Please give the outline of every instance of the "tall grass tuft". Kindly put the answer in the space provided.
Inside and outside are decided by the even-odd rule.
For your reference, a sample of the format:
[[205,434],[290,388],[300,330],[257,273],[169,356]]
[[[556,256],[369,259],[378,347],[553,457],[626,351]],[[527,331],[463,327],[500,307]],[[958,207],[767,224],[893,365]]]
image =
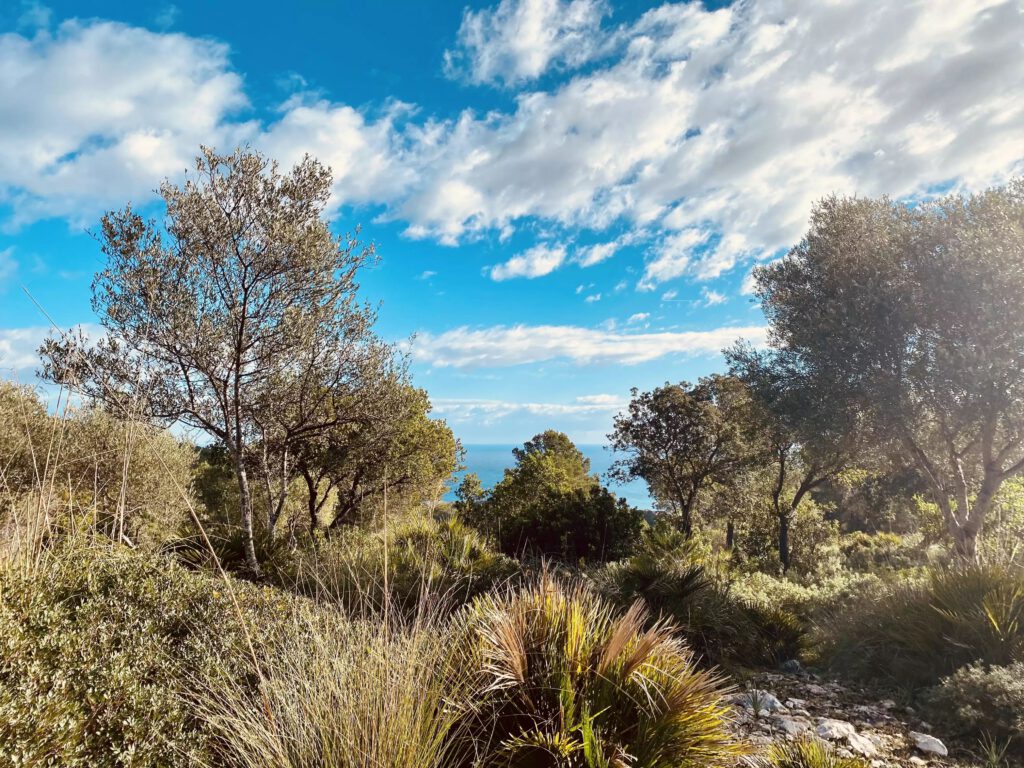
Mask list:
[[770,747],[764,759],[755,763],[762,768],[868,768],[870,764],[865,760],[855,757],[843,757],[837,754],[831,746],[815,738],[806,738],[791,742],[777,742]]
[[564,584],[545,573],[522,589],[489,594],[478,599],[465,614],[467,665],[477,671],[475,706],[471,715],[475,754],[473,766],[645,766],[649,768],[697,768],[729,764],[742,752],[727,731],[728,708],[722,699],[726,690],[721,679],[697,668],[690,650],[665,622],[650,624],[640,603],[619,615],[608,604],[579,583]]
[[470,681],[466,670],[453,665],[453,651],[443,627],[424,617],[405,625],[349,620],[322,610],[298,619],[288,636],[293,639],[270,654],[258,691],[243,685],[224,685],[199,694],[196,705],[217,736],[211,765],[251,768],[448,768],[459,745],[455,738]]

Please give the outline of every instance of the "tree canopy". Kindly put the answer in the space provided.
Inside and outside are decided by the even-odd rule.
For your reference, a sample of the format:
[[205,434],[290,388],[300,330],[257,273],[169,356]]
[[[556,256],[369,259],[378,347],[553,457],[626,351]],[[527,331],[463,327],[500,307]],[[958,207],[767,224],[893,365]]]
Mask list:
[[957,195],[912,207],[887,200],[827,198],[814,208],[808,235],[784,259],[755,271],[759,295],[769,322],[773,362],[796,373],[840,424],[851,425],[862,419],[861,429],[873,444],[899,450],[916,468],[943,514],[958,551],[965,558],[975,557],[976,540],[1001,484],[1024,470],[1024,277],[1024,182],[966,197]]
[[[253,506],[246,461],[254,443],[273,449],[282,490],[287,486],[289,452],[295,442],[345,420],[345,407],[360,402],[354,396],[373,378],[386,351],[372,333],[373,311],[358,301],[356,273],[374,257],[373,249],[351,236],[335,237],[323,215],[332,184],[330,171],[308,156],[286,174],[258,152],[239,150],[225,156],[204,148],[184,186],[165,181],[159,189],[166,211],[162,222],[147,221],[130,207],[103,216],[100,239],[106,263],[93,282],[93,307],[106,333],[93,344],[65,337],[49,339],[42,351],[50,378],[75,384],[89,396],[120,411],[164,423],[177,422],[202,430],[228,449],[240,490],[240,517],[246,533],[246,554],[251,570],[259,571],[253,541]],[[274,530],[273,506],[266,524]]]

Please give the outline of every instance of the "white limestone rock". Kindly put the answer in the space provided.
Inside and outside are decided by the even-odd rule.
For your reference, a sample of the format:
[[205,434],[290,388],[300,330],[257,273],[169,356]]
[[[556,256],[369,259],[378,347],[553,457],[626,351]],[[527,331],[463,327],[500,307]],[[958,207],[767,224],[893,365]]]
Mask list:
[[940,740],[930,735],[914,731],[910,731],[909,735],[915,746],[918,750],[925,753],[944,757],[948,755],[948,749]]
[[875,756],[878,752],[878,748],[872,740],[865,736],[857,733],[853,733],[846,736],[847,742],[852,750],[867,758]]
[[827,740],[837,741],[845,739],[852,735],[856,735],[856,728],[850,723],[846,721],[829,718],[820,718],[815,730],[818,736]]

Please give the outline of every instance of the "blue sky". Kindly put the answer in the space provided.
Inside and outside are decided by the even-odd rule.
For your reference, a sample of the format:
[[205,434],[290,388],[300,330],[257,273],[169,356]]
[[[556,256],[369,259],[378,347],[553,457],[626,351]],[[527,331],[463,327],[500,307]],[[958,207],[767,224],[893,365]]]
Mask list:
[[90,231],[106,208],[153,205],[152,191],[163,178],[179,179],[201,142],[226,150],[244,142],[289,164],[308,151],[335,169],[332,221],[339,232],[360,224],[383,258],[361,281],[368,299],[381,302],[379,331],[388,339],[410,345],[415,379],[465,442],[521,442],[547,426],[563,429],[579,442],[600,442],[633,386],[647,388],[720,369],[718,350],[738,339],[763,340],[763,318],[750,294],[749,271],[800,240],[812,201],[833,192],[921,199],[940,189],[978,189],[1024,173],[1024,12],[1018,0],[877,1],[753,0],[739,4],[613,2],[609,0],[503,0],[465,5],[461,2],[123,3],[4,3],[0,16],[0,370],[27,380],[46,321],[25,290],[62,326],[92,323],[89,284],[101,256]]

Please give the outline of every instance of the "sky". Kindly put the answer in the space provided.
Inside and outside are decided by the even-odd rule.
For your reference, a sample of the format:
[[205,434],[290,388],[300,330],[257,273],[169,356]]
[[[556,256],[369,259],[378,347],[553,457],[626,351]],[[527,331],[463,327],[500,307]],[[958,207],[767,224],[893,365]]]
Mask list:
[[560,0],[349,2],[22,2],[0,3],[0,372],[30,382],[48,325],[94,327],[89,282],[103,261],[94,234],[102,213],[131,204],[157,216],[154,190],[164,178],[180,181],[202,143],[226,151],[244,144],[290,165],[309,152],[334,170],[331,225],[339,234],[357,227],[377,246],[381,261],[361,277],[362,292],[379,307],[379,333],[409,352],[415,383],[429,390],[436,411],[466,443],[517,443],[546,428],[561,429],[579,443],[601,443],[631,392],[722,370],[721,350],[739,339],[764,344],[765,322],[753,293],[751,268],[782,256],[804,233],[813,202],[827,195],[888,195],[911,203],[951,191],[971,192],[1024,174],[1024,9],[1021,0],[755,0],[727,3]]

